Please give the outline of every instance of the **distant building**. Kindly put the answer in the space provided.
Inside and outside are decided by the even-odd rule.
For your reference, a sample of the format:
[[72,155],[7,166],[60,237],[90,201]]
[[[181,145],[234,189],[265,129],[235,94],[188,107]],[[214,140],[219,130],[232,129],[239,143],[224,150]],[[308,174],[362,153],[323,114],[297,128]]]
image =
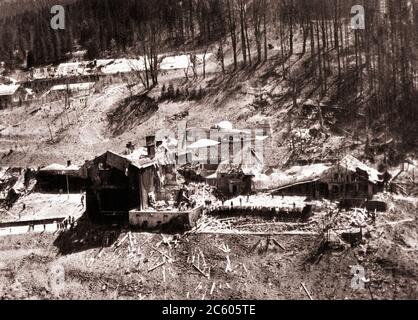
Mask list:
[[83,178],[80,170],[80,166],[74,165],[67,163],[67,165],[56,164],[52,164],[42,168],[38,171],[36,177],[37,181],[36,190],[42,192],[58,192],[62,191],[64,193],[80,193],[80,191],[86,189],[88,183],[87,179]]
[[348,155],[330,169],[320,180],[328,185],[328,197],[332,199],[341,198],[372,198],[373,195],[383,190],[383,174],[379,172],[375,169],[368,166],[351,155]]
[[50,98],[54,99],[59,99],[66,95],[67,94],[69,94],[74,97],[85,96],[91,95],[94,89],[95,83],[96,82],[86,82],[82,83],[78,83],[64,84],[55,85],[49,90],[47,94]]
[[254,176],[262,172],[264,165],[263,161],[251,147],[245,147],[234,154],[232,158],[224,161],[220,163],[215,173],[207,178],[207,182],[212,185],[216,186],[218,190],[227,196],[234,196],[242,194],[248,194],[252,192],[252,180]]
[[271,191],[275,194],[284,195],[297,195],[315,198],[324,198],[335,199],[354,198],[371,199],[375,193],[383,191],[384,187],[384,183],[383,174],[368,166],[352,156],[348,155],[334,165],[333,166],[321,164],[317,164],[306,166],[300,166],[294,167],[282,173],[278,182],[279,187]]
[[26,98],[26,94],[27,94],[23,87],[17,84],[3,85],[0,84],[0,110],[3,109],[15,107],[20,106],[22,105]]
[[31,69],[30,74],[31,78],[34,79],[45,79],[52,78],[54,75],[55,71],[54,67],[50,65],[51,66],[47,66],[36,68]]
[[382,17],[385,17],[388,13],[388,7],[387,0],[380,0],[379,3],[379,9]]
[[84,75],[88,74],[86,67],[87,63],[88,62],[72,62],[68,63],[63,63],[59,64],[57,68],[55,73],[55,77],[59,78],[63,78],[67,77]]
[[191,152],[192,157],[187,159],[187,163],[218,164],[225,160],[232,159],[235,153],[247,147],[253,148],[261,158],[265,152],[268,138],[271,131],[269,124],[264,124],[253,129],[235,129],[229,121],[223,121],[210,128],[194,127],[190,127],[186,128],[185,136],[183,137],[184,141],[179,141],[187,151]]
[[87,54],[87,50],[79,50],[72,52],[69,55],[72,63],[73,62],[79,62],[83,61],[86,54]]

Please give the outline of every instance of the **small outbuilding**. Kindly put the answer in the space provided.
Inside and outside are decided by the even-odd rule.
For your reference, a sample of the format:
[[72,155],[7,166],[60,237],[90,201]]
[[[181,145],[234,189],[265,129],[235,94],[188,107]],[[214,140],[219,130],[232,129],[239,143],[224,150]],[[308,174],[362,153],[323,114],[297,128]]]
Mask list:
[[21,86],[17,84],[10,84],[8,85],[0,84],[0,110],[3,109],[15,107],[20,106],[22,105],[26,98],[26,93],[25,89]]

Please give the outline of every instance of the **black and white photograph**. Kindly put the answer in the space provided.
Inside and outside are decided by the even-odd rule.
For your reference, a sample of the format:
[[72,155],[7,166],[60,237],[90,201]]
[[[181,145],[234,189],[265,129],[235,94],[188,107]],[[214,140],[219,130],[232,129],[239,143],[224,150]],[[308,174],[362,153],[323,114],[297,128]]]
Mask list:
[[[154,314],[198,319],[204,315],[241,315],[250,317],[260,312],[256,301],[418,300],[418,0],[0,0],[0,300],[89,301],[106,300],[163,301]],[[205,304],[204,310],[192,306],[194,300]]]

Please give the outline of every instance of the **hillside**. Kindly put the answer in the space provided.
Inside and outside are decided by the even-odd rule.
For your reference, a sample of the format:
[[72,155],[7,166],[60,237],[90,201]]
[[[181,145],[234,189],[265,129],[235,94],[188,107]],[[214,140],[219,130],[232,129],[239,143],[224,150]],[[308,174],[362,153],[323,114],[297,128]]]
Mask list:
[[[418,203],[415,199],[396,196],[384,197],[390,208],[387,213],[380,213],[375,223],[368,222],[364,243],[354,248],[340,241],[333,240],[334,248],[321,247],[321,236],[317,233],[325,216],[320,213],[308,223],[275,224],[276,235],[268,237],[256,232],[256,225],[249,226],[248,222],[255,222],[254,218],[248,217],[232,220],[232,228],[219,229],[211,234],[208,228],[182,235],[147,233],[93,226],[81,221],[75,229],[56,234],[45,233],[3,236],[0,246],[0,298],[9,299],[177,299],[181,300],[244,299],[310,299],[303,289],[302,283],[313,298],[322,300],[345,299],[417,299],[418,295],[416,211]],[[370,284],[363,290],[354,290],[350,287],[353,276],[352,267],[359,264],[365,267]],[[353,221],[360,218],[340,213],[337,224],[345,225],[344,219]],[[258,229],[267,231],[274,223],[261,223]],[[234,230],[241,231],[248,228],[251,234],[234,234]],[[310,231],[285,234],[292,229]],[[199,272],[194,265],[205,272]]]
[[[0,299],[389,299],[418,299],[417,165],[418,161],[418,33],[418,0],[362,0],[366,14],[365,29],[355,29],[350,11],[355,0],[65,0],[67,29],[56,31],[49,29],[49,0],[42,1],[30,11],[31,0],[14,7],[9,0],[0,19]],[[226,140],[239,129],[241,141],[265,141],[264,152],[248,149],[258,165],[238,166],[227,161],[218,166],[166,165],[175,139],[166,139],[153,158],[141,157],[147,136],[158,134],[176,139],[183,128],[210,128],[222,122]],[[359,266],[365,270],[363,291],[352,286]],[[248,129],[268,128],[266,135],[248,135]],[[207,150],[190,145],[209,142],[189,140],[188,149]],[[174,222],[186,229],[169,233]],[[86,162],[109,150],[113,150],[96,161]]]
[[[391,128],[386,116],[374,122],[372,127],[368,126],[364,101],[371,98],[338,94],[343,91],[335,86],[328,88],[327,94],[322,96],[315,77],[310,70],[310,56],[301,54],[301,35],[296,34],[295,53],[286,60],[285,64],[291,74],[284,77],[280,50],[278,41],[270,41],[271,48],[266,61],[253,67],[223,74],[214,53],[205,65],[205,79],[202,74],[202,65],[198,65],[198,76],[197,80],[186,79],[183,70],[173,70],[160,75],[158,85],[146,90],[140,83],[131,89],[124,83],[105,85],[88,98],[86,104],[74,102],[69,110],[64,108],[64,100],[43,104],[37,104],[28,109],[24,107],[0,111],[0,164],[4,166],[40,166],[55,162],[65,163],[68,159],[79,164],[108,149],[121,152],[129,141],[139,146],[144,144],[146,135],[153,134],[161,128],[169,129],[176,135],[179,121],[187,121],[188,126],[200,126],[207,127],[224,120],[231,121],[235,127],[251,129],[257,124],[267,121],[273,126],[271,146],[265,159],[269,165],[282,167],[300,160],[335,158],[342,154],[350,153],[378,164],[385,158],[390,164],[395,165],[409,155],[415,156],[416,144],[414,127],[407,131],[397,130],[395,122]],[[344,92],[356,90],[352,73],[348,72],[343,77]],[[163,87],[167,88],[171,83],[179,97],[161,98]],[[233,62],[230,48],[225,53],[225,65],[231,70]],[[190,92],[202,92],[200,99],[191,98]],[[337,75],[332,75],[329,82],[335,82]],[[320,113],[317,104],[319,99],[321,107]],[[215,45],[209,51],[215,51]]]
[[[58,63],[85,49],[84,59],[94,62],[96,58],[142,57],[149,64],[143,69],[134,71],[117,84],[101,83],[93,95],[80,105],[75,102],[69,110],[64,110],[64,99],[43,105],[38,99],[28,110],[22,108],[0,110],[0,165],[40,165],[70,159],[78,163],[106,149],[121,149],[130,141],[142,146],[145,136],[162,128],[174,129],[180,120],[187,121],[189,126],[210,126],[222,120],[229,120],[238,128],[247,128],[266,121],[273,127],[271,147],[265,157],[271,166],[284,166],[300,160],[335,158],[344,153],[351,153],[375,164],[395,165],[409,157],[415,157],[417,146],[418,89],[417,62],[418,53],[416,28],[418,11],[418,1],[371,0],[364,3],[365,29],[354,29],[350,2],[317,0],[308,2],[301,0],[284,1],[258,0],[175,1],[157,0],[152,7],[147,1],[128,1],[121,7],[118,0],[64,2],[67,13],[80,12],[68,17],[66,30],[54,32],[43,24],[49,14],[46,1],[42,10],[34,10],[26,17],[19,14],[0,20],[0,55],[4,63],[4,75],[30,80],[37,66],[56,68]],[[192,57],[196,53],[209,57],[208,63],[185,69],[159,70],[162,58],[184,54]],[[29,33],[20,32],[31,20],[35,22],[31,41]],[[174,92],[169,97],[162,92],[172,84]],[[17,71],[18,63],[26,64],[26,71]],[[46,91],[36,92],[38,97],[44,96]]]

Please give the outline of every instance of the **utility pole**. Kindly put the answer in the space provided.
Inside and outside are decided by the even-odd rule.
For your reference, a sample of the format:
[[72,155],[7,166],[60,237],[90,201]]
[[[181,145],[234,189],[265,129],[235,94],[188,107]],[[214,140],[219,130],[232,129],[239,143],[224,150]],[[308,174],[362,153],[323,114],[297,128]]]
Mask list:
[[69,183],[68,174],[66,174],[66,178],[67,188],[67,198],[69,201]]
[[53,137],[50,125],[50,124],[47,120],[48,130],[49,128],[50,138],[52,142],[53,138]]

